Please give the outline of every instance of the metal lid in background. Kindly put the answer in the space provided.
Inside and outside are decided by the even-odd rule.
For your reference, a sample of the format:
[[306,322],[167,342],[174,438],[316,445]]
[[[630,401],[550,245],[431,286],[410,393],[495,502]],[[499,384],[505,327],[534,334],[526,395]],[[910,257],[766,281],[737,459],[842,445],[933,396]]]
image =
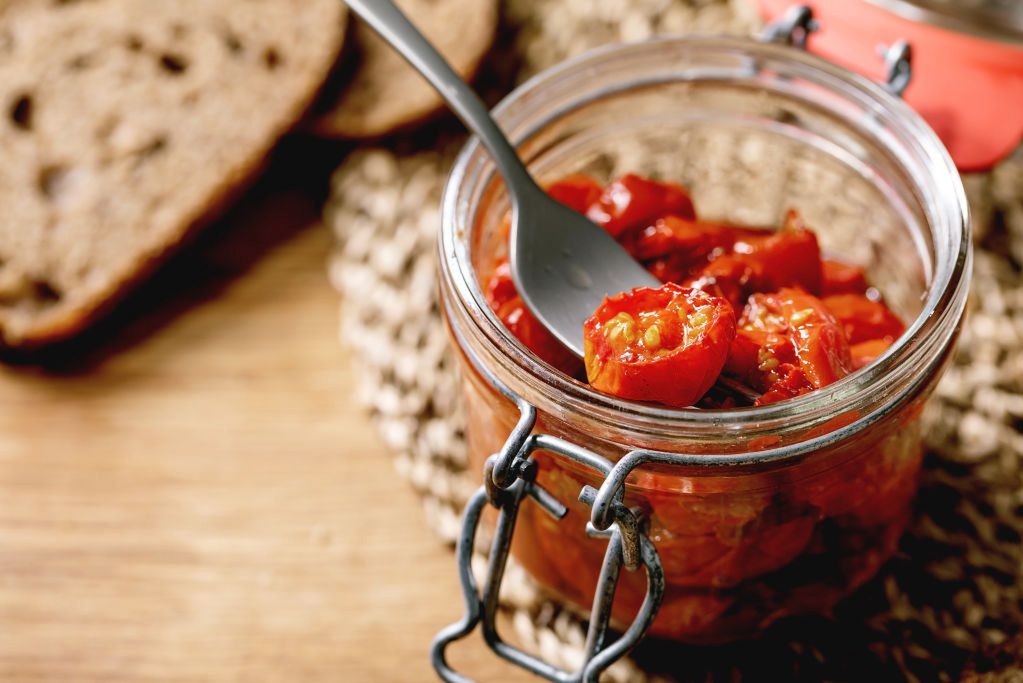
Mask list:
[[985,39],[1023,45],[1023,0],[867,0],[872,4],[882,7],[913,21],[923,22]]

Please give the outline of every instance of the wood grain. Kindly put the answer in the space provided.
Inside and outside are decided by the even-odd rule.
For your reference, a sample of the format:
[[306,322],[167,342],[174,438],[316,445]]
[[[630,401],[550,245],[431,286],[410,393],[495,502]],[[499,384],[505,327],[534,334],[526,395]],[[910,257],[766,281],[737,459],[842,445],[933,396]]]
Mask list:
[[[437,629],[457,617],[461,609],[451,554],[425,529],[414,494],[395,477],[389,459],[352,396],[349,362],[336,342],[337,300],[323,273],[330,237],[315,222],[315,202],[300,195],[266,196],[177,260],[94,336],[43,360],[44,364],[0,369],[0,681],[429,681],[428,644]],[[455,662],[483,680],[517,680],[475,641],[458,649]]]

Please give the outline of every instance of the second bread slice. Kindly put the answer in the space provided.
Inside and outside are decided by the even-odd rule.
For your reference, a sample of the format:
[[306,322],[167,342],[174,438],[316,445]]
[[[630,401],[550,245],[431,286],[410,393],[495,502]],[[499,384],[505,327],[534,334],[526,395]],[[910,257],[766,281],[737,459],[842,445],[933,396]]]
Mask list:
[[[375,138],[395,132],[419,122],[440,109],[443,103],[439,95],[397,52],[362,22],[354,22],[353,51],[358,62],[350,80],[334,101],[324,103],[328,110],[313,121],[313,131],[320,136],[355,139]],[[498,0],[396,0],[409,18],[437,48],[464,79],[471,78],[493,42],[498,18]]]

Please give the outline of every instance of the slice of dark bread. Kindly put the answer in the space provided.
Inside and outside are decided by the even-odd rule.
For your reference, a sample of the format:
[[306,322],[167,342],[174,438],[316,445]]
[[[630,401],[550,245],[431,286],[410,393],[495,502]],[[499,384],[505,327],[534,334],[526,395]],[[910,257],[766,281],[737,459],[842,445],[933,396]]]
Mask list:
[[[312,120],[312,132],[324,137],[355,139],[377,138],[408,127],[425,119],[442,107],[442,100],[427,82],[363,22],[355,20],[352,33],[352,50],[357,61],[354,72],[333,101],[322,103],[326,111]],[[461,76],[468,79],[473,76],[494,40],[498,18],[498,0],[396,0],[398,4],[414,24],[438,49]]]
[[344,33],[345,11],[340,0],[0,0],[0,268],[0,345],[33,346],[61,339],[76,333],[216,211],[258,171],[269,150],[303,115],[337,58]]

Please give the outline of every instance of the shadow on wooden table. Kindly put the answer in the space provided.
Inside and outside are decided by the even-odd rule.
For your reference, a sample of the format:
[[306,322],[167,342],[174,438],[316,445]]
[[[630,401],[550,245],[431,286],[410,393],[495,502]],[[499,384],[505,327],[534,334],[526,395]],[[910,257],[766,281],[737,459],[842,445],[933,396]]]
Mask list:
[[271,252],[300,233],[319,226],[321,208],[328,192],[330,175],[349,149],[348,145],[303,137],[293,137],[284,141],[272,154],[265,171],[233,206],[198,234],[152,274],[132,290],[96,323],[75,337],[51,346],[29,351],[0,350],[0,360],[25,371],[53,375],[76,375],[93,371],[110,357],[147,339],[183,313],[214,298]]

